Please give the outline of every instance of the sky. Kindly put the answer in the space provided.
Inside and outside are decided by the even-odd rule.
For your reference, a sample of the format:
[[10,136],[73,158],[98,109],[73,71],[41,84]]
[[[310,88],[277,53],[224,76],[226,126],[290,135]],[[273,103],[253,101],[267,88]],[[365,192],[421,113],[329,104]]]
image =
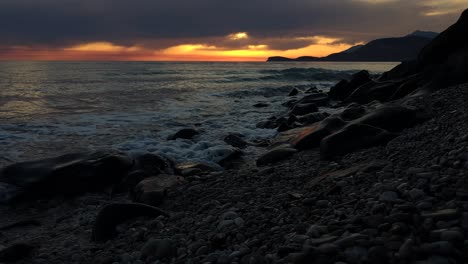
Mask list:
[[464,9],[468,8],[468,0],[238,0],[234,1],[228,0],[0,0],[0,60],[108,60],[151,61],[263,61],[270,56],[298,57],[303,56],[325,56],[377,38],[404,36],[416,30],[441,32],[456,21]]

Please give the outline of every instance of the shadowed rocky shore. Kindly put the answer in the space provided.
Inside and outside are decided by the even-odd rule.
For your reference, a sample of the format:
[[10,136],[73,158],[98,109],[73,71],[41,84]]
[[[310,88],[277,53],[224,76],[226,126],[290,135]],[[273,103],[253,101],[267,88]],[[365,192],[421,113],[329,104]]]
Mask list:
[[[364,70],[337,84],[327,93],[312,88],[306,91],[295,90],[285,97],[285,111],[257,125],[277,129],[280,133],[269,142],[247,142],[237,135],[229,135],[224,141],[233,146],[219,161],[224,170],[199,163],[176,164],[168,158],[150,153],[136,156],[114,151],[71,154],[54,158],[9,165],[0,173],[0,212],[0,262],[35,263],[439,263],[465,263],[468,256],[468,103],[468,11],[464,11],[458,22],[433,40],[419,55],[417,60],[406,62],[375,79]],[[240,161],[242,150],[248,144],[262,149],[263,154],[255,160]],[[191,138],[200,132],[192,129],[183,129],[167,139]],[[334,108],[335,112],[320,112],[323,106]]]

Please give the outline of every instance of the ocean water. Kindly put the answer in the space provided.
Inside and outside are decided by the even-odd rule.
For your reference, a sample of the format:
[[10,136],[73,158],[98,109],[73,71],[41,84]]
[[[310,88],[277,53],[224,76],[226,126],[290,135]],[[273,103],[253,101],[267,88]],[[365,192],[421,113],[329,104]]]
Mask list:
[[[375,74],[391,69],[397,63],[218,63],[110,62],[0,62],[0,165],[40,158],[51,157],[70,152],[113,148],[128,152],[147,152],[162,153],[179,161],[189,160],[215,162],[222,158],[223,150],[229,148],[222,139],[230,133],[240,133],[248,140],[259,140],[274,136],[277,132],[273,130],[256,128],[257,123],[286,109],[280,105],[288,100],[287,95],[294,88],[305,90],[313,86],[326,91],[338,81],[361,69],[366,69]],[[187,140],[167,141],[167,137],[184,127],[194,127],[202,133],[195,141]],[[270,107],[260,108],[252,107],[259,102],[269,103]],[[256,154],[257,148],[251,147],[245,150],[246,155]]]

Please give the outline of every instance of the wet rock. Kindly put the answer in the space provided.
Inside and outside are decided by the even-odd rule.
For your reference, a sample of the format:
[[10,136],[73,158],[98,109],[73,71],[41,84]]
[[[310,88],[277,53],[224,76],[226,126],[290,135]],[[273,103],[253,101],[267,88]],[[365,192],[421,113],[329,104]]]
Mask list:
[[295,105],[296,106],[299,104],[314,104],[318,106],[327,106],[329,103],[329,98],[327,94],[323,93],[315,93],[307,95],[306,96],[296,102]]
[[246,148],[249,144],[248,142],[243,139],[239,136],[234,134],[229,134],[224,138],[224,142],[227,143],[227,144],[237,148],[242,149]]
[[296,88],[293,88],[288,95],[289,96],[294,96],[298,94],[299,92],[300,91]]
[[346,154],[358,150],[370,147],[384,144],[397,136],[394,134],[379,128],[367,125],[355,124],[351,124],[339,131],[323,139],[320,145],[320,151],[323,158],[327,159],[332,157]]
[[133,170],[139,170],[144,172],[150,176],[155,176],[161,173],[172,174],[174,173],[174,162],[168,158],[161,155],[156,154],[152,153],[145,153],[143,154],[135,155],[134,158],[135,162]]
[[172,175],[158,175],[158,176],[147,178],[140,182],[135,188],[133,195],[133,200],[134,202],[146,204],[156,206],[161,204],[166,195],[168,189],[175,186],[183,184],[185,181],[183,177]]
[[184,163],[179,163],[175,165],[176,172],[182,175],[185,174],[182,172],[189,170],[197,169],[201,171],[202,173],[206,173],[220,170],[220,168],[215,167],[211,165],[199,162],[182,162]]
[[180,130],[174,134],[168,137],[168,140],[175,140],[180,138],[181,139],[191,139],[195,136],[201,133],[198,132],[198,131],[192,128],[185,128]]
[[318,106],[314,103],[300,103],[295,105],[291,112],[291,114],[298,115],[304,115],[316,112],[318,112]]
[[277,162],[285,159],[291,156],[297,152],[297,150],[287,145],[283,145],[285,146],[280,146],[276,147],[264,154],[260,156],[257,160],[257,166],[261,166]]
[[329,95],[331,99],[336,100],[343,100],[347,98],[352,92],[362,85],[371,81],[369,72],[364,70],[359,72],[352,75],[350,80],[343,80],[341,81],[336,85],[330,89]]
[[26,196],[33,196],[74,195],[86,192],[103,190],[106,187],[119,182],[127,173],[133,165],[133,159],[121,152],[109,151],[100,151],[92,153],[81,153],[69,154],[54,158],[14,164],[3,169],[0,176],[0,182],[7,183],[18,187],[24,191]]
[[168,214],[158,208],[151,206],[143,204],[133,203],[115,203],[104,206],[99,212],[94,223],[92,233],[92,240],[98,242],[104,242],[112,238],[116,233],[116,226],[121,223],[127,220],[137,217],[145,216],[150,217],[156,217],[161,215],[168,216]]

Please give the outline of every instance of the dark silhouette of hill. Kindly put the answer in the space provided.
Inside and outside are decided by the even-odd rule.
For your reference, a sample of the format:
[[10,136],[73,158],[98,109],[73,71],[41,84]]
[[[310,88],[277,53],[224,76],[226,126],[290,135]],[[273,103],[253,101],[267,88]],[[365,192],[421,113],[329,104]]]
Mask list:
[[417,55],[438,33],[431,32],[415,31],[415,32],[404,37],[392,38],[386,38],[374,40],[364,45],[360,45],[352,47],[350,49],[321,58],[306,56],[293,59],[282,57],[271,57],[267,60],[271,62],[276,61],[374,61],[405,61],[415,59]]

